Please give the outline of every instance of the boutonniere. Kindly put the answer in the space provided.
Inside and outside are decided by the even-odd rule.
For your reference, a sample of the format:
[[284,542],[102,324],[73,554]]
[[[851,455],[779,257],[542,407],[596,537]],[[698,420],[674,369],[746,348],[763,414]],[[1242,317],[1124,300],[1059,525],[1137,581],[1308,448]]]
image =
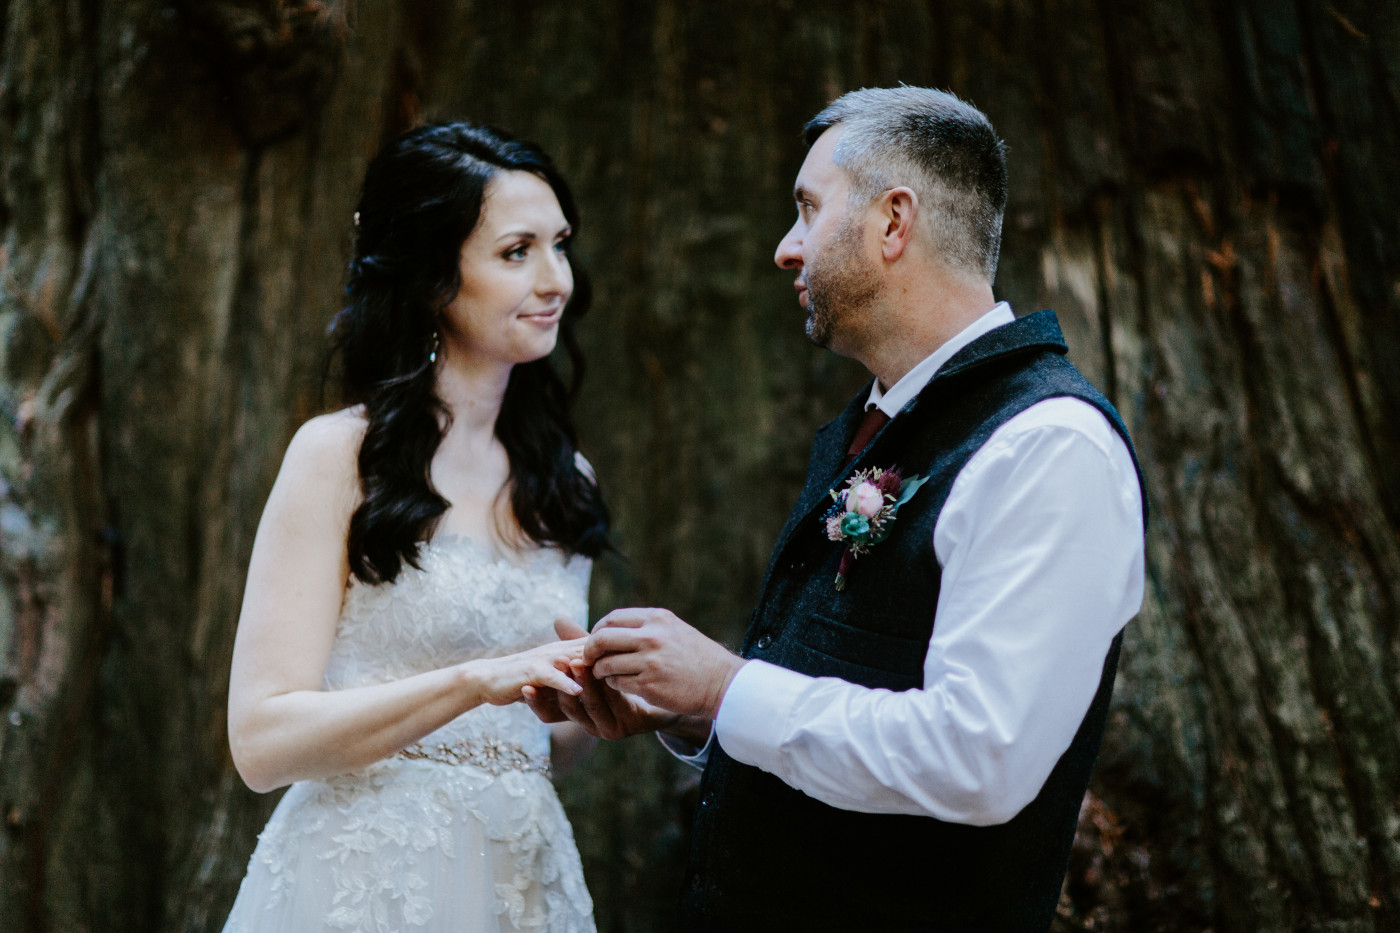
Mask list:
[[927,477],[916,476],[905,479],[897,468],[885,469],[876,467],[854,472],[843,489],[829,491],[834,503],[823,519],[828,540],[845,544],[835,582],[837,591],[844,589],[846,576],[854,559],[867,553],[872,546],[886,539],[898,510],[927,481]]

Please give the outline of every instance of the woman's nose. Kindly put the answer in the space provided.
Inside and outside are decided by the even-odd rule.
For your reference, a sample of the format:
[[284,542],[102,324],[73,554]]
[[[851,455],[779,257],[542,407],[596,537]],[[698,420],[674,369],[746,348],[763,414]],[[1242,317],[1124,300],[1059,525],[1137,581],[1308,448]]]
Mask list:
[[560,293],[567,294],[572,291],[573,282],[572,269],[567,254],[556,250],[550,250],[548,259],[542,272],[538,285],[540,291],[546,293]]

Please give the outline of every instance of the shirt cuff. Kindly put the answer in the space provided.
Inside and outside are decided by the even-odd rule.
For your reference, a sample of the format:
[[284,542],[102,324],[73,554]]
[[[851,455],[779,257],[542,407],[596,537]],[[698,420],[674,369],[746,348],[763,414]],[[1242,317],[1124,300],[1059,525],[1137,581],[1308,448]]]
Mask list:
[[715,734],[713,725],[705,743],[697,749],[692,743],[680,737],[663,732],[657,732],[656,736],[664,748],[671,754],[682,762],[702,771],[706,766]]
[[815,679],[763,661],[749,660],[740,669],[731,682],[721,703],[713,732],[726,753],[736,760],[778,775],[780,751],[791,713],[800,695]]

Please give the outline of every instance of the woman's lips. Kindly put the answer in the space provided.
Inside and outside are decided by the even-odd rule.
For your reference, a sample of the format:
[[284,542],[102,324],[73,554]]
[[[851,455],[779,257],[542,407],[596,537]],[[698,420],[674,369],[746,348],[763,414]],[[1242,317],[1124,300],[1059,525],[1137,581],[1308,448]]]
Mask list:
[[549,326],[558,322],[562,315],[562,308],[557,308],[549,311],[520,315],[521,320],[541,326]]

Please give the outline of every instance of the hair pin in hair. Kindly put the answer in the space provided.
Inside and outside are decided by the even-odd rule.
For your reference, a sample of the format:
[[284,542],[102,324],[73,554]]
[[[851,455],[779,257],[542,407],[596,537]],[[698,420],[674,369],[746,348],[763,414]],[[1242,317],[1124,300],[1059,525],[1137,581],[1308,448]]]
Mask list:
[[357,229],[360,225],[360,214],[357,210],[353,215],[353,224]]

